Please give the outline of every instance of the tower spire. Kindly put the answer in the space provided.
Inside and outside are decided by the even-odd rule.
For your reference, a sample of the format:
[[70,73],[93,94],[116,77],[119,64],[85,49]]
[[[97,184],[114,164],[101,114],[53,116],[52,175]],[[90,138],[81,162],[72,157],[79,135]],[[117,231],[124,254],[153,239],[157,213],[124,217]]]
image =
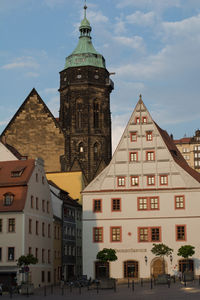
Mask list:
[[84,11],[84,18],[86,18],[86,11],[87,9],[86,0],[85,0]]

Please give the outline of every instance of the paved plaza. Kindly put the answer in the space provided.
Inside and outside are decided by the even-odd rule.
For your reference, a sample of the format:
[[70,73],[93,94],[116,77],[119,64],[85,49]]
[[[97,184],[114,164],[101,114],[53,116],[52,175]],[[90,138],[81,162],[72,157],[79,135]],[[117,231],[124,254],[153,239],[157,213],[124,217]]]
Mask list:
[[[179,282],[175,284],[173,282],[170,287],[170,288],[166,285],[157,285],[152,288],[150,282],[146,283],[142,287],[140,283],[134,283],[134,290],[131,283],[128,288],[128,285],[117,285],[116,291],[109,289],[100,290],[92,289],[88,290],[87,287],[79,288],[72,288],[71,291],[69,287],[65,287],[62,291],[62,289],[58,287],[53,287],[53,291],[50,286],[45,289],[43,288],[35,290],[34,295],[12,295],[12,298],[19,300],[24,299],[37,300],[41,299],[56,300],[62,300],[66,299],[73,300],[87,300],[91,299],[116,300],[143,299],[151,299],[160,300],[169,299],[167,300],[176,299],[200,299],[200,286],[198,281],[190,283],[189,283],[188,282],[186,287],[181,283]],[[4,294],[0,299],[10,299],[11,297],[9,294]]]

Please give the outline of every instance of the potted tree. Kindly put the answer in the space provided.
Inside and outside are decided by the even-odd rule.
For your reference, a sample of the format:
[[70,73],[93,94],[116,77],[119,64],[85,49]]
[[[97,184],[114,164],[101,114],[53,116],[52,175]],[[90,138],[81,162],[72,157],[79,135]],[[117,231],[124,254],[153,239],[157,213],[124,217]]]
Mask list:
[[28,256],[23,255],[19,257],[17,261],[17,265],[21,268],[21,273],[25,275],[25,279],[24,277],[23,280],[21,284],[21,294],[32,294],[33,292],[34,287],[32,283],[30,282],[29,281],[29,265],[33,264],[37,264],[38,263],[38,259],[31,254],[26,255]]
[[[99,251],[97,254],[96,258],[102,263],[107,263],[115,261],[118,259],[115,250],[110,248],[104,248],[104,249]],[[101,288],[114,288],[115,280],[114,278],[105,278],[101,279]]]
[[168,283],[169,277],[170,276],[165,273],[165,262],[164,257],[167,256],[171,255],[173,251],[174,250],[170,248],[166,245],[162,243],[158,244],[153,243],[153,249],[152,247],[151,252],[156,256],[160,256],[158,257],[162,258],[162,274],[159,274],[157,280],[158,283]]
[[190,245],[183,245],[185,246],[181,246],[178,250],[177,255],[182,257],[186,260],[185,269],[186,270],[182,270],[183,272],[184,280],[187,281],[194,280],[194,275],[193,270],[190,270],[189,261],[189,257],[193,256],[195,253],[195,247]]

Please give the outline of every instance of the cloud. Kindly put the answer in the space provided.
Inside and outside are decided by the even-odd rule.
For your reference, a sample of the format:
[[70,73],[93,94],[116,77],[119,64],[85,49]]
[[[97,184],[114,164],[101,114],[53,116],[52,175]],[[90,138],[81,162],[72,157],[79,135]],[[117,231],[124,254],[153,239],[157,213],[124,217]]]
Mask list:
[[162,25],[165,35],[164,38],[173,39],[171,38],[182,39],[183,37],[186,38],[194,38],[194,36],[196,40],[196,36],[200,36],[199,27],[200,29],[200,14],[196,15],[198,16],[194,16],[180,21],[172,22],[163,22]]
[[181,4],[181,0],[138,0],[122,0],[124,1],[118,0],[117,8],[121,8],[129,6],[138,7],[147,9],[148,7],[152,7],[156,9],[163,9],[169,7],[179,7]]
[[151,26],[155,21],[155,16],[156,18],[155,12],[152,12],[144,13],[140,11],[136,11],[136,12],[130,15],[126,16],[126,18],[127,22],[131,24],[135,24],[141,26],[146,26],[150,25]]
[[144,51],[145,50],[144,41],[142,37],[138,36],[128,37],[121,36],[117,36],[113,38],[115,41],[128,47],[130,47],[134,49],[140,49],[140,51]]
[[89,20],[93,23],[95,24],[100,23],[104,23],[108,22],[108,17],[102,14],[102,12],[100,11],[89,10],[87,14],[87,16],[88,20]]
[[34,78],[39,77],[39,74],[34,72],[28,72],[25,74],[27,77],[31,77]]
[[21,58],[16,58],[15,61],[14,61],[11,63],[3,65],[1,68],[7,70],[22,68],[32,68],[37,69],[39,67],[38,63],[36,63],[32,57],[19,57]]
[[45,5],[46,5],[51,8],[53,8],[57,6],[57,5],[61,5],[66,4],[66,1],[69,2],[71,1],[63,0],[43,0]]
[[119,34],[124,33],[126,32],[125,23],[124,21],[118,18],[116,18],[117,21],[114,26],[114,30],[115,34]]
[[53,94],[58,93],[58,88],[45,88],[42,92],[46,94]]

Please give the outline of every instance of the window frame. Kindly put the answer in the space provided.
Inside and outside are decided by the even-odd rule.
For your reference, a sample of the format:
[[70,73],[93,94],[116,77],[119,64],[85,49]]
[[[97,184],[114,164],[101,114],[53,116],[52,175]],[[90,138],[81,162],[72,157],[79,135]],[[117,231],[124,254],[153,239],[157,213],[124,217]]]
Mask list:
[[[137,142],[137,132],[130,132],[130,141],[133,142]],[[135,137],[135,139],[132,138]]]
[[[7,247],[7,260],[8,262],[12,262],[15,261],[15,247]],[[9,259],[9,249],[13,249],[13,259]]]
[[[93,243],[103,243],[103,227],[93,227]],[[95,230],[98,230],[98,234],[97,235],[95,234]],[[98,239],[96,241],[95,236],[97,236],[98,236]],[[99,236],[102,235],[101,236],[101,240],[99,240]],[[100,233],[99,235],[99,231],[101,231],[101,234]]]
[[[122,242],[122,227],[120,226],[111,226],[110,229],[110,242],[113,243],[117,243]],[[113,230],[116,229],[118,230],[119,228],[119,233],[120,234],[116,233],[116,237],[119,236],[119,239],[113,240]]]
[[[159,196],[147,196],[142,197],[137,197],[137,210],[140,211],[151,211],[160,210],[160,200]],[[159,207],[155,208],[152,208],[151,204],[152,206],[151,201],[153,199],[157,199],[157,206]],[[147,200],[146,204],[146,208],[141,209],[140,206],[140,205],[144,205],[145,203],[144,204],[140,203],[140,200],[145,200],[145,199]]]
[[[160,186],[168,186],[168,175],[162,174],[164,175],[159,175],[159,180]],[[166,178],[166,183],[162,183],[162,177],[165,178]]]
[[[13,204],[14,198],[14,194],[10,193],[12,192],[8,192],[3,195],[4,196],[3,203],[4,206],[11,206]],[[8,201],[9,199],[9,203]],[[8,197],[10,198],[7,198]]]
[[[130,184],[132,187],[139,186],[139,180],[139,176],[130,176]],[[138,181],[138,183],[134,184],[132,183],[132,179],[138,179],[135,181]]]
[[[121,187],[119,188],[124,187],[126,186],[126,177],[124,176],[117,176],[117,187]],[[123,180],[124,181],[123,184],[118,184],[120,183],[118,182]]]
[[[10,233],[15,233],[16,231],[16,219],[14,218],[8,218],[8,228],[7,232]],[[11,219],[13,222],[14,220],[13,224],[10,224]],[[12,229],[14,230],[11,230]]]
[[[162,242],[162,239],[161,226],[146,226],[142,227],[138,227],[138,242],[141,243],[145,243],[149,242],[158,243]],[[152,237],[152,229],[158,229],[159,231],[159,240],[153,240]],[[140,230],[147,230],[147,234],[144,235],[147,236],[147,240],[141,240],[141,237]]]
[[[142,119],[142,124],[147,124],[147,119],[148,121],[147,116],[143,116]],[[143,121],[146,120],[145,122]]]
[[[187,241],[186,230],[186,224],[180,224],[182,225],[178,224],[180,225],[175,225],[176,231],[176,241],[179,242],[183,242]],[[179,227],[183,227],[184,229],[184,239],[179,239],[178,236],[178,229]]]
[[[147,150],[146,153],[146,161],[155,161],[155,151],[153,150]],[[153,159],[152,159],[148,159],[150,154],[150,158],[151,158],[151,157],[153,153]]]
[[156,184],[156,180],[155,175],[148,175],[146,176],[147,182],[147,186],[155,186]]
[[140,124],[140,118],[141,117],[137,116],[135,118],[135,122],[136,126],[138,124]]
[[[102,199],[93,199],[93,213],[102,213]],[[96,202],[99,201],[100,205],[100,209],[99,210],[95,210],[95,202]]]
[[[185,209],[185,195],[175,195],[174,198],[174,202],[175,210]],[[177,207],[177,198],[179,198],[182,197],[183,199],[183,207]]]
[[[111,198],[111,211],[114,212],[121,212],[121,198]],[[114,209],[114,202],[113,204],[114,200],[119,200],[119,209]]]
[[[149,130],[150,131],[146,131],[146,141],[153,141],[153,131]],[[150,140],[149,138],[150,136]]]
[[129,162],[137,162],[138,160],[138,152],[136,151],[132,151],[130,152],[129,153]]

